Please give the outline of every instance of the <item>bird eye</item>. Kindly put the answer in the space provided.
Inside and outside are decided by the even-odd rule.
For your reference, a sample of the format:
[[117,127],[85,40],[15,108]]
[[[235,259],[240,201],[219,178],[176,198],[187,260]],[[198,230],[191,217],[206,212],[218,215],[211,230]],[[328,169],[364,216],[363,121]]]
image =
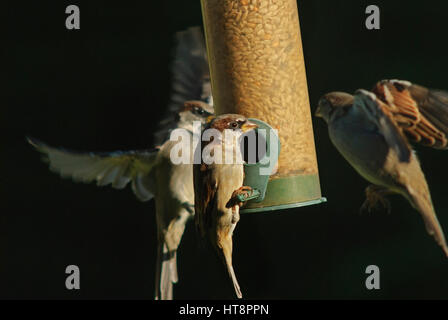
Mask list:
[[329,101],[325,98],[321,98],[318,103],[320,105],[328,105],[329,103]]
[[238,123],[236,122],[231,122],[230,125],[231,128],[237,128],[238,127]]
[[205,111],[201,108],[195,107],[194,109],[194,113],[198,114],[199,115],[204,115]]

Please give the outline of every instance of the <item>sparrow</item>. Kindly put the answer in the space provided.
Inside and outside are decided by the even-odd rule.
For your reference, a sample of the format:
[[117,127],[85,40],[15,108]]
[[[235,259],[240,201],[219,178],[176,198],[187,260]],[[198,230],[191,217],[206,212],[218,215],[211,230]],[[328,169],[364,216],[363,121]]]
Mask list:
[[315,115],[324,119],[328,126],[329,135],[333,144],[343,156],[360,175],[372,184],[366,188],[366,200],[361,208],[370,210],[379,203],[389,206],[383,197],[390,194],[401,194],[422,215],[427,231],[443,249],[444,253],[448,256],[448,249],[445,238],[434,209],[428,185],[416,154],[411,146],[411,142],[438,149],[447,149],[448,119],[448,93],[437,90],[433,90],[401,80],[384,80],[377,83],[371,91],[357,90],[354,95],[342,92],[333,92],[325,94],[319,101]]
[[[201,236],[208,239],[223,260],[226,266],[237,297],[242,299],[242,294],[232,264],[233,232],[240,218],[239,209],[242,204],[238,199],[238,195],[247,195],[252,189],[247,186],[243,186],[244,172],[243,163],[237,161],[234,151],[232,163],[226,161],[206,163],[203,153],[206,147],[212,147],[214,155],[219,148],[223,149],[228,147],[233,150],[240,150],[240,139],[242,134],[254,129],[258,126],[251,122],[243,116],[235,114],[223,114],[215,118],[205,126],[202,137],[204,141],[204,133],[209,129],[216,129],[222,134],[217,138],[215,137],[209,141],[200,145],[201,156],[201,163],[193,165],[194,176],[195,218],[195,223]],[[224,130],[229,130],[232,134],[228,134]]]
[[[155,198],[156,220],[158,235],[158,249],[156,269],[156,299],[172,300],[172,284],[178,282],[176,257],[176,253],[187,222],[194,213],[193,169],[192,164],[193,158],[190,159],[190,164],[172,164],[170,157],[171,149],[180,142],[169,140],[157,148],[145,150],[119,151],[106,153],[94,152],[80,152],[52,147],[36,139],[27,138],[29,143],[44,155],[44,160],[50,164],[50,170],[59,174],[64,178],[70,178],[76,182],[90,183],[96,181],[98,186],[110,185],[116,189],[124,189],[129,183],[138,200],[145,202]],[[190,141],[182,141],[192,148],[193,134],[191,130],[193,121],[205,122],[212,113],[212,107],[200,101],[186,102],[184,110],[179,113],[179,128],[186,129],[190,136]],[[193,150],[190,151],[191,157],[193,157]]]
[[159,123],[156,131],[154,135],[154,143],[158,145],[162,144],[170,138],[170,133],[173,129],[178,127],[178,114],[182,109],[185,101],[201,101],[213,107],[213,99],[211,89],[210,74],[204,37],[201,28],[196,26],[188,28],[187,30],[176,33],[175,38],[176,44],[173,61],[171,65],[172,84],[171,87],[170,100],[165,110],[163,118]]
[[29,138],[28,141],[39,151],[44,154],[44,158],[50,163],[50,169],[64,177],[87,183],[96,181],[98,186],[112,185],[115,189],[123,189],[126,185],[131,184],[132,190],[140,201],[148,201],[154,197],[155,201],[158,242],[155,283],[155,300],[171,300],[173,296],[173,284],[178,282],[176,254],[187,222],[194,214],[193,164],[173,164],[170,158],[171,149],[180,142],[169,140],[171,132],[177,128],[184,129],[188,132],[190,140],[181,143],[189,143],[190,148],[193,148],[193,121],[205,123],[214,112],[210,84],[209,71],[203,34],[199,27],[193,27],[176,34],[176,45],[172,67],[172,87],[170,99],[163,118],[154,134],[155,148],[146,150],[112,152],[108,153],[88,152],[77,152],[51,147],[37,140]]
[[177,264],[176,255],[186,224],[194,215],[193,161],[194,154],[193,143],[194,138],[192,125],[195,120],[204,123],[213,115],[213,107],[203,102],[195,101],[185,103],[185,108],[183,112],[179,113],[178,128],[186,129],[189,133],[188,145],[190,149],[190,162],[186,164],[173,164],[170,158],[171,150],[178,142],[169,140],[163,144],[158,153],[157,164],[154,171],[157,188],[155,192],[156,219],[158,234],[158,252],[156,268],[156,285],[155,300],[173,300],[173,283],[178,283]]
[[177,264],[176,254],[187,222],[194,214],[193,163],[174,165],[169,158],[171,150],[174,146],[173,142],[167,142],[173,129],[180,128],[188,130],[190,141],[190,156],[193,156],[193,121],[200,121],[204,125],[214,112],[210,78],[210,73],[204,36],[201,28],[196,26],[175,34],[176,43],[173,61],[171,67],[172,83],[169,103],[154,135],[154,141],[155,145],[164,144],[165,147],[160,148],[156,179],[158,190],[155,198],[156,214],[156,220],[158,232],[158,252],[156,265],[155,294],[155,300],[173,300],[173,283],[178,283]]

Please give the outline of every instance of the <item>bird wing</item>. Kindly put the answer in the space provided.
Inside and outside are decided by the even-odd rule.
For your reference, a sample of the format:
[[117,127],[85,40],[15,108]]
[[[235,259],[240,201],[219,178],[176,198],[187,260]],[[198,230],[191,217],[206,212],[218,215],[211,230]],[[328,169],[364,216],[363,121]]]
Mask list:
[[389,146],[396,151],[398,157],[401,162],[409,162],[411,157],[411,149],[406,138],[397,124],[390,111],[374,94],[365,90],[359,90],[355,93],[353,106],[363,111],[369,120],[374,123],[378,130],[382,135]]
[[358,90],[355,95],[354,102],[354,106],[362,110],[367,116],[376,126],[390,147],[396,151],[398,157],[399,165],[392,165],[393,171],[389,172],[394,178],[398,184],[404,186],[408,198],[414,207],[419,211],[423,218],[428,233],[434,237],[436,241],[443,249],[448,257],[448,250],[442,229],[437,219],[433,206],[428,186],[417,157],[413,156],[409,143],[404,135],[401,127],[389,106],[384,103],[373,93],[363,90]]
[[376,94],[379,99],[388,107],[397,123],[403,130],[411,141],[427,146],[439,149],[448,149],[448,92],[430,89],[401,80],[382,80],[376,84],[372,91]]
[[212,105],[211,89],[208,63],[204,37],[200,27],[192,27],[184,31],[176,33],[176,46],[174,54],[174,58],[171,69],[172,77],[172,84],[170,100],[164,116],[159,125],[154,137],[156,145],[162,145],[169,137],[170,131],[176,127],[177,117],[178,113],[183,109],[185,101],[202,101]]
[[216,212],[217,201],[216,197],[217,189],[217,185],[212,173],[212,169],[207,164],[194,164],[193,167],[194,189],[195,196],[194,200],[195,208],[195,223],[202,236],[206,236],[207,230],[210,230],[212,223],[212,215],[215,210]]
[[49,162],[51,171],[58,173],[63,177],[69,177],[78,182],[90,183],[96,181],[98,186],[103,186],[111,184],[113,188],[122,189],[132,180],[132,190],[140,201],[147,201],[153,198],[153,180],[150,176],[151,171],[155,164],[157,151],[136,151],[104,153],[84,153],[65,150],[51,147],[35,139],[27,138],[28,142],[44,155],[44,160]]

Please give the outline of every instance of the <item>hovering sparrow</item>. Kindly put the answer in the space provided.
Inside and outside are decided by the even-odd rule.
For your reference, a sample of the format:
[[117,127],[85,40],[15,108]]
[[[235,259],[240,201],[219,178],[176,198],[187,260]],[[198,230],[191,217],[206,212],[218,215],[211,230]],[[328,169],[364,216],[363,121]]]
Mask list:
[[[122,189],[129,183],[139,200],[146,201],[155,198],[158,245],[155,298],[164,300],[173,298],[173,283],[178,282],[176,254],[187,221],[194,214],[193,165],[189,164],[174,165],[170,159],[170,151],[178,141],[169,141],[170,133],[175,128],[187,129],[191,141],[193,136],[193,121],[205,122],[213,114],[213,110],[205,45],[202,32],[198,26],[176,34],[177,43],[172,70],[173,76],[172,92],[165,116],[155,134],[156,149],[148,150],[105,153],[80,153],[50,147],[36,140],[29,139],[30,143],[46,156],[50,164],[50,169],[66,177],[87,183],[96,181],[99,186],[111,184],[113,188]],[[193,144],[189,140],[191,148]]]
[[185,101],[201,101],[213,107],[213,99],[211,90],[210,75],[204,37],[200,27],[191,27],[184,31],[176,33],[176,41],[177,43],[174,54],[174,59],[171,66],[172,82],[170,99],[163,118],[160,122],[154,136],[154,143],[158,145],[162,144],[169,139],[171,130],[178,127],[178,114],[182,109]]
[[331,141],[343,156],[361,176],[373,184],[366,188],[366,200],[362,208],[372,209],[378,202],[386,203],[382,196],[390,194],[402,194],[422,216],[428,233],[432,235],[448,257],[448,249],[443,232],[434,210],[428,186],[417,157],[411,148],[409,140],[431,147],[443,149],[447,148],[448,118],[448,93],[429,89],[400,80],[385,80],[376,84],[372,91],[358,90],[354,96],[341,92],[328,93],[321,98],[315,115],[321,117],[327,122]]
[[[202,157],[202,164],[194,164],[195,217],[195,222],[200,233],[204,237],[208,237],[213,246],[224,261],[238,298],[243,298],[232,264],[232,249],[233,245],[232,238],[233,232],[239,219],[239,208],[242,204],[237,201],[237,195],[250,193],[251,188],[243,185],[244,173],[243,164],[236,162],[235,152],[232,164],[226,164],[222,160],[222,164],[216,163],[207,164]],[[217,117],[208,124],[205,129],[217,129],[221,134],[220,138],[212,139],[208,144],[202,142],[201,154],[205,147],[225,148],[229,146],[233,150],[239,150],[239,138],[241,134],[257,127],[254,123],[247,120],[244,116],[233,114],[225,114]],[[235,135],[228,135],[223,131],[227,129],[231,130]]]
[[[164,141],[169,139],[171,131],[176,128],[188,129],[191,141],[193,137],[193,121],[199,121],[204,124],[214,112],[211,88],[209,67],[204,37],[200,27],[191,27],[187,30],[176,33],[176,44],[172,68],[172,86],[169,104],[154,136],[154,142],[158,145],[165,143],[165,147],[161,147],[159,159],[161,159],[157,168],[157,186],[160,191],[156,195],[156,217],[159,241],[155,284],[156,282],[155,299],[160,300],[171,300],[173,296],[173,284],[178,282],[176,254],[187,221],[192,217],[194,212],[193,168],[192,163],[188,165],[173,165],[169,157],[173,143]],[[188,104],[184,101],[193,101]],[[193,155],[192,149],[189,155]],[[184,204],[180,207],[178,203]],[[192,148],[193,143],[189,143]]]
[[[194,213],[193,169],[192,164],[184,164],[174,165],[170,159],[171,148],[180,142],[169,140],[156,149],[132,151],[118,151],[109,153],[77,152],[51,147],[35,139],[28,138],[28,142],[45,155],[45,159],[50,165],[50,170],[59,174],[64,178],[71,178],[76,182],[88,183],[96,181],[98,186],[110,185],[116,189],[123,189],[130,182],[132,190],[140,201],[147,201],[155,197],[156,217],[158,236],[158,247],[156,278],[156,299],[172,299],[172,284],[178,282],[176,259],[176,253],[187,221]],[[193,121],[201,121],[203,124],[212,113],[213,107],[198,101],[185,103],[185,110],[179,113],[179,128],[190,130]],[[190,141],[184,141],[192,147],[192,139],[193,135],[190,131]],[[193,150],[190,151],[191,157],[193,157]]]
[[199,121],[203,124],[209,119],[213,112],[213,107],[203,102],[190,102],[185,104],[185,110],[179,115],[178,127],[189,130],[189,134],[190,158],[189,164],[182,164],[174,165],[169,157],[172,149],[178,142],[168,141],[163,144],[158,153],[157,161],[157,165],[154,170],[157,189],[155,191],[156,219],[159,239],[156,276],[156,289],[155,298],[158,300],[172,300],[173,296],[172,291],[172,284],[178,282],[176,255],[187,221],[194,216],[194,207],[193,168],[193,158],[194,154],[192,125],[193,121]]

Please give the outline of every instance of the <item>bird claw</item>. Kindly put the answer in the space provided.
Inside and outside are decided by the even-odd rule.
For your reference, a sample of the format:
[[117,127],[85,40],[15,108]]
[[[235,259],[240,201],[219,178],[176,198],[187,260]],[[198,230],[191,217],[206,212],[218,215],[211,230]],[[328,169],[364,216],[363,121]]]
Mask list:
[[226,206],[227,208],[233,207],[237,205],[240,207],[243,206],[244,202],[245,201],[241,201],[241,198],[248,198],[254,190],[249,186],[243,186],[233,192],[231,198],[228,202]]
[[192,215],[194,215],[194,208],[195,210],[194,204],[189,203],[187,202],[183,202],[181,205],[185,210]]
[[391,206],[390,201],[383,196],[389,192],[381,187],[371,185],[367,187],[365,191],[366,199],[362,205],[360,209],[360,213],[367,211],[369,214],[380,206],[386,210],[389,215],[391,212]]

